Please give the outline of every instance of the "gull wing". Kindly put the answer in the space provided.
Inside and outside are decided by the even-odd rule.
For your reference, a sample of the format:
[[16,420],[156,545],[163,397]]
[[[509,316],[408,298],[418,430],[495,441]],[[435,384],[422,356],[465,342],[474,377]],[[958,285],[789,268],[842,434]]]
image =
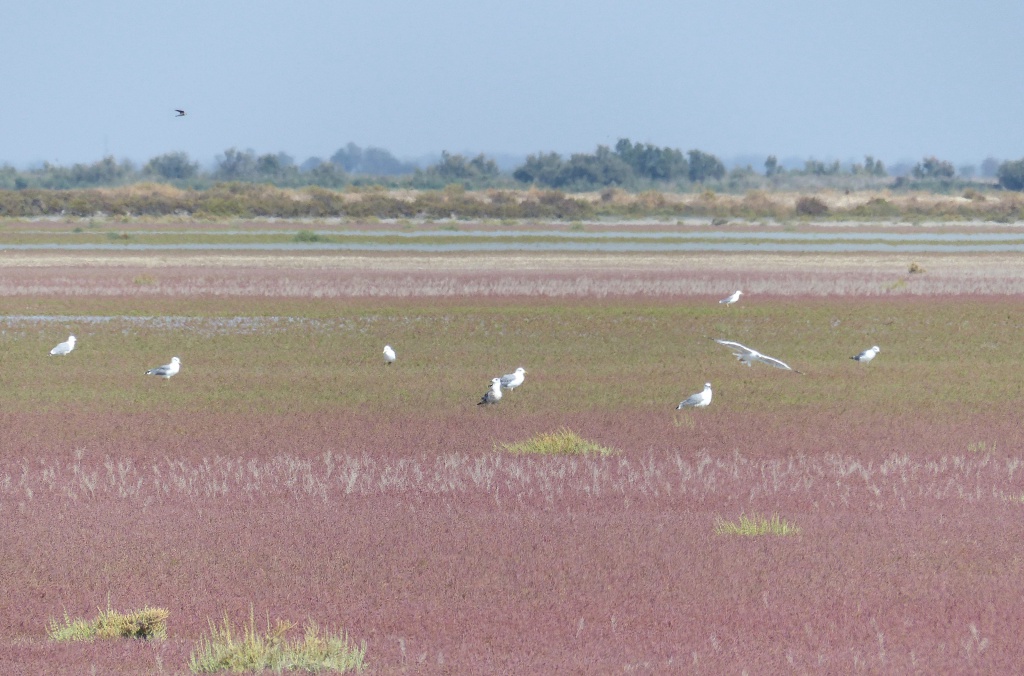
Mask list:
[[683,408],[695,406],[701,402],[703,393],[697,393],[680,402],[678,406],[677,405],[677,410]]
[[718,339],[712,339],[716,342],[729,348],[740,362],[750,367],[752,364],[751,360],[761,357],[760,353],[735,342]]
[[757,361],[776,368],[793,371],[802,375],[803,373],[792,368],[780,360],[770,357],[736,342],[719,339],[711,339],[716,342],[731,349],[736,357],[742,362],[750,366],[752,361]]
[[742,359],[749,358],[757,358],[762,356],[759,352],[736,342],[719,339],[711,339],[716,342],[733,350],[734,354]]
[[754,358],[765,364],[776,368],[793,371],[793,372],[802,374],[803,373],[792,368],[780,360],[761,354]]

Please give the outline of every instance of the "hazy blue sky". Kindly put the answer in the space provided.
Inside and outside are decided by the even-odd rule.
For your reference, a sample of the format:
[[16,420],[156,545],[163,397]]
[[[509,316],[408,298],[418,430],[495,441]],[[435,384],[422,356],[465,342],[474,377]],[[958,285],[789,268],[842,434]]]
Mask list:
[[[870,153],[890,163],[934,154],[957,164],[1024,157],[1024,1],[1006,0],[973,3],[938,0],[830,0],[604,1],[377,0],[373,2],[214,0],[5,3],[1,49],[0,162],[92,162],[107,154],[138,161],[179,149],[206,163],[229,147],[290,154],[300,162],[310,156],[328,157],[347,142],[385,147],[404,159],[442,151],[526,154],[539,151],[588,152],[621,137],[684,149],[698,148],[726,159],[740,155],[857,160]],[[186,108],[188,116],[174,119],[173,108]]]

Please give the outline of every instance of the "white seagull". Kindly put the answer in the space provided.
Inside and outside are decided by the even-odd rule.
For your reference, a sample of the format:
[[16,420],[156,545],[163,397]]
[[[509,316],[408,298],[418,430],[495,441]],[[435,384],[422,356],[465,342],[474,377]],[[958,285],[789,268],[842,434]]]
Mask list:
[[703,391],[692,395],[678,404],[677,410],[690,407],[695,408],[700,408],[708,406],[712,400],[712,389],[710,383],[705,383]]
[[739,299],[743,292],[740,290],[738,290],[726,298],[719,301],[720,304],[724,304],[729,305],[736,303]]
[[396,360],[396,353],[390,345],[385,345],[383,352],[384,357],[386,365],[392,365]]
[[525,378],[526,370],[522,367],[518,367],[514,373],[505,375],[500,378],[501,387],[510,390],[510,391],[523,384]]
[[855,356],[850,358],[861,363],[866,364],[873,360],[880,351],[879,346],[874,346],[867,350],[866,350]]
[[752,362],[757,361],[776,368],[793,371],[802,375],[802,372],[792,368],[783,362],[735,342],[719,339],[713,339],[714,341],[731,349],[740,362],[748,366],[752,366]]
[[493,378],[491,382],[492,383],[490,388],[483,396],[477,405],[493,404],[497,403],[502,398],[501,387],[501,378]]
[[74,335],[70,335],[68,339],[52,348],[49,355],[67,355],[74,349],[76,342],[76,338]]
[[166,379],[170,378],[179,372],[180,368],[180,359],[177,357],[173,357],[170,363],[165,365],[147,370],[146,375],[160,376]]

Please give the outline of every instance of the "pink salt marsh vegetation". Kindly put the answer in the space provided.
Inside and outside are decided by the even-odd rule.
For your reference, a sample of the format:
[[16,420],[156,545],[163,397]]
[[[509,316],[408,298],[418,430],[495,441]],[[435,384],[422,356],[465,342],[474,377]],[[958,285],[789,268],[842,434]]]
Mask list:
[[[9,601],[0,612],[0,662],[32,672],[79,673],[85,664],[106,671],[179,672],[208,620],[227,614],[240,624],[250,612],[341,627],[367,644],[371,672],[473,673],[577,671],[904,671],[937,672],[1011,669],[1022,658],[1014,627],[1024,614],[1015,589],[1021,566],[1017,552],[1024,496],[1024,462],[1015,452],[1020,436],[1013,425],[975,420],[982,429],[894,419],[805,420],[828,433],[753,441],[751,434],[767,421],[751,415],[742,431],[726,416],[706,416],[680,428],[666,416],[635,413],[622,431],[615,416],[574,415],[569,424],[622,451],[618,456],[562,458],[515,456],[495,452],[490,444],[511,421],[525,434],[551,428],[558,416],[434,420],[414,415],[398,430],[355,416],[321,417],[322,429],[311,432],[309,422],[230,417],[218,424],[214,415],[166,425],[188,440],[160,437],[142,448],[131,438],[61,453],[56,447],[0,462],[0,502]],[[56,614],[89,615],[108,594],[118,608],[156,604],[170,610],[170,640],[149,645],[54,646],[43,639],[43,624]],[[802,529],[797,536],[750,538],[715,536],[715,519],[775,511]],[[113,415],[94,424],[117,425]]]
[[[936,254],[905,256],[862,254],[668,254],[648,255],[478,254],[469,256],[368,254],[364,255],[250,255],[182,254],[173,252],[159,255],[20,253],[0,265],[0,295],[7,297],[69,297],[184,298],[199,296],[229,298],[309,298],[330,299],[373,298],[586,299],[628,297],[661,298],[720,296],[742,287],[747,294],[793,297],[877,297],[971,295],[1007,295],[1024,293],[1024,258],[1016,255]],[[911,274],[911,267],[924,270],[924,274]]]
[[[180,315],[190,307],[197,317],[161,322],[117,320],[91,325],[72,361],[31,361],[54,327],[31,320],[5,320],[0,422],[0,566],[7,602],[0,605],[0,666],[4,673],[185,673],[190,652],[213,619],[312,621],[366,643],[369,673],[858,673],[1013,672],[1024,658],[1015,630],[1024,618],[1019,586],[1024,476],[1014,363],[1022,356],[1015,299],[1003,295],[965,296],[929,279],[938,264],[925,260],[923,276],[892,264],[894,282],[938,284],[925,294],[768,294],[725,310],[713,302],[746,278],[740,267],[704,282],[696,270],[652,276],[678,286],[663,295],[644,285],[623,301],[581,288],[563,297],[547,291],[575,281],[540,269],[530,292],[465,295],[474,287],[454,282],[439,300],[385,301],[314,295],[350,279],[332,268],[85,267],[83,297],[26,267],[0,273],[0,288],[23,289],[4,301],[7,316],[47,312],[73,323],[79,314]],[[108,602],[120,611],[157,606],[169,610],[167,641],[58,644],[46,640],[47,621],[58,616],[87,617]],[[537,457],[502,453],[499,446],[565,427],[618,453],[609,456]],[[742,366],[704,334],[740,339],[795,363],[807,376]],[[777,513],[801,531],[784,537],[716,536],[716,520]],[[525,385],[488,410],[474,406],[492,370],[521,364],[531,371]],[[169,383],[149,382],[132,364],[176,345],[188,346],[182,373]],[[678,396],[711,379],[717,400],[704,412],[675,412]],[[445,271],[387,271],[373,281],[413,291]],[[386,371],[378,355],[383,335],[398,334],[399,362]],[[867,368],[846,359],[877,338],[884,352]],[[285,317],[269,331],[231,319],[244,313]],[[813,289],[840,289],[841,267],[808,278]],[[749,273],[784,290],[782,265]],[[134,291],[165,285],[166,295]]]

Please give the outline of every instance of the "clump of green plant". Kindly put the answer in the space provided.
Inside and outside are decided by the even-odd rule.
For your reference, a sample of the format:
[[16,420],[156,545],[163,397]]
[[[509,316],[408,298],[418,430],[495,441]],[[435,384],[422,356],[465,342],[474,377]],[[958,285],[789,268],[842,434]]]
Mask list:
[[107,238],[113,241],[120,241],[129,240],[132,236],[126,232],[118,232],[108,231],[106,234]]
[[56,641],[91,641],[97,639],[134,638],[139,639],[157,639],[162,640],[167,638],[167,627],[166,622],[170,612],[165,609],[147,607],[141,610],[125,614],[112,610],[109,606],[105,611],[101,609],[94,620],[72,619],[65,613],[63,623],[52,619],[47,629],[47,634],[50,639]]
[[268,619],[266,633],[259,634],[251,613],[249,624],[239,632],[234,629],[226,616],[222,627],[210,622],[210,635],[201,637],[198,645],[190,655],[190,669],[195,673],[234,672],[272,670],[279,672],[285,670],[359,672],[365,669],[365,643],[355,646],[343,632],[333,636],[328,632],[321,634],[319,627],[312,623],[306,625],[303,637],[292,640],[285,635],[296,625],[290,621],[277,620],[272,630]]
[[516,454],[565,455],[587,455],[591,454],[608,455],[615,454],[615,450],[586,440],[568,428],[563,427],[552,433],[542,433],[525,441],[501,445],[502,450]]
[[720,517],[716,517],[715,530],[716,535],[738,535],[749,536],[772,535],[782,536],[799,534],[801,532],[799,527],[783,519],[776,512],[770,517],[754,513],[749,516],[741,514],[737,522],[728,521]]
[[996,449],[996,443],[988,444],[982,440],[978,442],[973,442],[968,444],[968,451],[973,454],[979,454],[986,455],[990,453],[994,453]]
[[310,230],[300,230],[293,236],[292,241],[298,243],[311,243],[326,242],[330,240],[327,237]]

